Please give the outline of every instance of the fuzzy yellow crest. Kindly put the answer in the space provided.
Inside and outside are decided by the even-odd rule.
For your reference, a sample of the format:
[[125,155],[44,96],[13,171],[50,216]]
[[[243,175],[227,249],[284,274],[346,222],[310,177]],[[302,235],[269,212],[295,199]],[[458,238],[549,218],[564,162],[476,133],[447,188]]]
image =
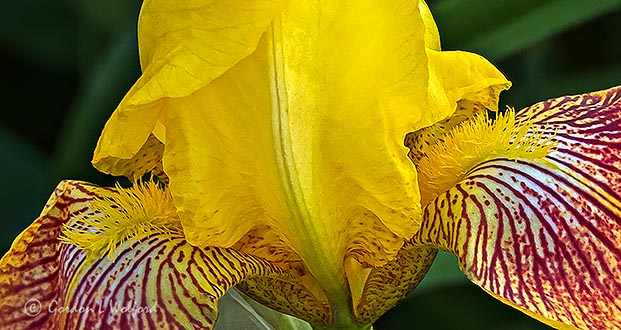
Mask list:
[[503,114],[499,114],[495,120],[490,119],[486,114],[477,115],[471,120],[456,127],[426,153],[418,165],[420,186],[423,193],[423,206],[433,199],[440,193],[447,190],[462,179],[475,166],[487,160],[499,157],[510,159],[542,159],[552,151],[555,146],[553,141],[554,133],[548,134],[546,129],[540,129],[529,120],[516,120],[514,109],[509,109]]
[[152,181],[143,182],[139,181],[129,188],[124,188],[117,185],[116,190],[108,192],[89,203],[90,210],[81,214],[81,216],[71,223],[65,224],[60,240],[65,243],[74,245],[88,253],[90,257],[100,258],[106,255],[110,257],[115,255],[116,247],[131,239],[141,239],[156,234],[174,236],[182,236],[182,228],[171,196],[168,189]]

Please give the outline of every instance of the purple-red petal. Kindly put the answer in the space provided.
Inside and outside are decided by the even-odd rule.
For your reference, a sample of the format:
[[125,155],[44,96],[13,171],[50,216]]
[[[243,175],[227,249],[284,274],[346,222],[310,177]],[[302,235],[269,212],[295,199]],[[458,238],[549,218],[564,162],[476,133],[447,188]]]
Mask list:
[[151,232],[118,242],[113,256],[93,257],[73,245],[60,243],[58,239],[65,225],[96,214],[90,207],[93,200],[103,195],[110,196],[116,190],[97,187],[77,181],[64,181],[58,187],[39,218],[17,238],[11,249],[0,261],[0,329],[212,329],[217,316],[217,301],[229,289],[245,279],[256,276],[282,275],[283,271],[267,261],[230,249],[208,247],[203,249],[189,245],[181,234]]
[[426,207],[422,229],[415,238],[416,242],[436,245],[456,254],[463,271],[472,281],[497,298],[552,326],[563,328],[602,329],[621,328],[621,87],[598,92],[553,99],[536,104],[518,113],[515,119],[532,122],[546,136],[553,136],[557,147],[543,159],[491,159],[471,169],[463,180],[437,198]]

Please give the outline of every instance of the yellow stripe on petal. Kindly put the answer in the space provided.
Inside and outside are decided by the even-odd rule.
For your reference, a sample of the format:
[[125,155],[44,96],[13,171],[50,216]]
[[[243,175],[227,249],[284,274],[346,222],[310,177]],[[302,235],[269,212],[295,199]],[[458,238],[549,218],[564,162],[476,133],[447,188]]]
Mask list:
[[[243,280],[257,276],[275,276],[284,280],[288,278],[284,271],[268,261],[231,249],[209,247],[202,249],[189,245],[179,230],[159,230],[161,226],[169,227],[180,221],[175,217],[165,220],[157,217],[170,215],[161,202],[159,186],[149,184],[136,188],[105,189],[74,181],[67,181],[60,184],[41,216],[16,241],[0,263],[0,325],[13,329],[212,329],[217,316],[217,302],[228,290]],[[114,245],[115,253],[98,259],[90,253],[87,240],[79,240],[77,245],[63,244],[58,240],[64,227],[67,241],[77,239],[67,232],[88,236],[99,247],[97,235],[116,235],[115,239],[103,246]],[[141,216],[152,217],[153,226],[143,226],[146,219],[128,219]],[[110,216],[125,217],[114,220],[102,217],[102,212],[110,212]],[[126,232],[120,232],[113,226],[126,226]],[[114,208],[102,207],[104,203],[115,204]],[[140,205],[129,202],[134,197]]]
[[556,146],[543,159],[515,157],[512,161],[499,154],[476,166],[449,190],[441,193],[426,208],[423,226],[415,238],[417,243],[431,244],[455,253],[465,274],[475,283],[500,300],[554,327],[573,329],[621,329],[621,134],[621,86],[605,91],[548,100],[525,109],[516,116],[517,121],[533,123],[530,133],[538,132],[552,139]]

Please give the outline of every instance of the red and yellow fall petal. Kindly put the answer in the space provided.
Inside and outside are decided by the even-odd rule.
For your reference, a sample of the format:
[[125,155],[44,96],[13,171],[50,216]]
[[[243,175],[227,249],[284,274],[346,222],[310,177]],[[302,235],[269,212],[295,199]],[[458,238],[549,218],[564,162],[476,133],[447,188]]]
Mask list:
[[0,324],[9,329],[33,329],[54,328],[48,322],[47,306],[60,298],[59,283],[61,268],[61,250],[62,244],[58,239],[61,235],[63,223],[69,218],[70,214],[77,212],[82,208],[86,208],[86,203],[80,202],[85,199],[90,199],[90,193],[82,191],[83,183],[65,181],[58,186],[46,204],[39,218],[15,239],[10,249],[0,261]]
[[[75,181],[64,181],[58,187],[39,218],[17,238],[11,249],[0,261],[0,323],[4,328],[16,329],[211,329],[216,319],[218,299],[229,289],[245,279],[257,276],[277,276],[284,279],[283,270],[264,260],[230,249],[209,247],[202,249],[189,245],[183,237],[178,219],[170,216],[175,211],[169,194],[152,183],[140,184],[132,188],[106,189]],[[74,244],[62,244],[60,238]]]
[[[453,187],[442,192],[426,207],[422,229],[415,237],[415,242],[432,244],[457,254],[462,269],[469,279],[500,300],[548,324],[558,328],[601,329],[621,329],[621,87],[582,95],[561,97],[536,104],[516,114],[517,131],[527,128],[528,134],[514,133],[514,138],[503,153],[500,148],[464,173]],[[447,166],[447,158],[443,159],[437,153],[431,155],[429,161]],[[455,137],[450,135],[439,148],[446,154]],[[544,140],[538,144],[533,141],[533,136]],[[478,141],[483,144],[491,144],[495,142]],[[545,149],[543,156],[536,154]]]

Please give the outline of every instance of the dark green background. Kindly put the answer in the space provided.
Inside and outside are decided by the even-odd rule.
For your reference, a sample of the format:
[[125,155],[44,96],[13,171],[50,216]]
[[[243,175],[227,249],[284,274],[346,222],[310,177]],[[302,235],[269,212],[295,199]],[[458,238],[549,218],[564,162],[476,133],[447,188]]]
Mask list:
[[[48,196],[59,181],[66,178],[79,179],[109,185],[115,181],[98,173],[90,167],[90,158],[100,131],[107,118],[139,74],[135,28],[140,2],[128,0],[95,1],[89,0],[23,0],[4,3],[0,12],[0,62],[2,66],[0,134],[0,170],[2,182],[0,193],[0,252],[8,249],[14,237],[36,217]],[[621,84],[621,1],[599,0],[594,1],[574,0],[555,1],[527,0],[437,0],[430,3],[439,27],[444,50],[460,49],[480,53],[496,65],[515,85],[502,96],[501,103],[519,108],[550,97],[601,89]],[[453,256],[442,254],[421,287],[376,324],[376,329],[546,329],[542,325],[492,299],[465,279],[457,270]]]

